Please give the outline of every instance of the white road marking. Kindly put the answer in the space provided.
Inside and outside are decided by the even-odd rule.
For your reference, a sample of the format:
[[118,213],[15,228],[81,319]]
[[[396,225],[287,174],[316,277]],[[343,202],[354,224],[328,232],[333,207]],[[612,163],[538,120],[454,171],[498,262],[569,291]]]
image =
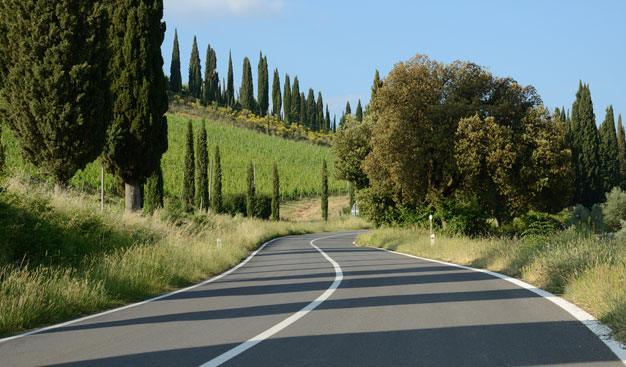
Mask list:
[[315,241],[334,237],[347,236],[348,234],[337,235],[322,237],[311,241],[309,244],[322,254],[326,260],[332,264],[336,273],[335,280],[325,292],[312,302],[299,311],[289,317],[281,322],[241,344],[235,347],[207,362],[199,367],[209,367],[218,366],[222,364],[251,348],[262,341],[272,336],[298,320],[317,307],[332,295],[339,286],[343,278],[343,273],[340,265],[330,257],[322,250],[314,244]]
[[518,286],[526,289],[550,301],[566,311],[582,323],[597,336],[601,339],[626,367],[626,349],[617,341],[610,336],[612,332],[610,328],[596,319],[590,314],[572,303],[551,293],[515,278],[502,274],[482,269],[478,269],[470,267],[442,261],[425,258],[403,253],[381,248],[371,247],[380,250],[417,259],[441,264],[484,273],[505,280]]
[[244,260],[234,267],[216,276],[197,284],[181,289],[140,302],[124,306],[95,314],[72,320],[62,323],[39,329],[5,338],[0,339],[0,343],[2,343],[27,336],[44,332],[49,330],[67,326],[80,322],[116,312],[146,304],[155,301],[202,286],[220,279],[235,271],[244,265],[249,261],[260,251],[269,244],[284,237],[278,237],[265,243],[258,249],[252,253]]

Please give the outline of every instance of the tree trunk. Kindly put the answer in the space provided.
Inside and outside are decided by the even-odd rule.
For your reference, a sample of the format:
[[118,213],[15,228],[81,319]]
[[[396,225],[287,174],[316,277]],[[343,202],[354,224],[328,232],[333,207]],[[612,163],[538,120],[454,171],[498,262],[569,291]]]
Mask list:
[[141,183],[137,180],[128,180],[125,184],[125,213],[132,213],[140,210],[142,207]]

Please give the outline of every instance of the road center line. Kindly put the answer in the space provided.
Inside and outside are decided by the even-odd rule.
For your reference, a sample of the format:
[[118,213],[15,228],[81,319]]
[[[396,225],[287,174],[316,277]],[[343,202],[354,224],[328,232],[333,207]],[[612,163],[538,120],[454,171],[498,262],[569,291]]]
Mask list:
[[318,238],[310,241],[310,245],[320,252],[324,258],[332,264],[336,273],[335,279],[329,288],[321,295],[309,304],[300,310],[281,322],[259,334],[245,342],[233,348],[211,360],[201,365],[200,367],[209,367],[218,366],[224,363],[256,345],[262,341],[272,336],[298,320],[317,307],[332,295],[339,286],[343,278],[343,273],[341,268],[337,262],[336,262],[322,250],[314,244],[315,241],[334,237],[347,236],[347,234],[342,234]]

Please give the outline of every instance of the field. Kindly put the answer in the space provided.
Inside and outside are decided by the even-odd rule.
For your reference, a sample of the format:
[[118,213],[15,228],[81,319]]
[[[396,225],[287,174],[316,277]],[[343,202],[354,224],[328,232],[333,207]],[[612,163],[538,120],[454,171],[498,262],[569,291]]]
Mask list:
[[[329,147],[314,145],[304,142],[298,142],[255,132],[250,130],[216,123],[204,121],[207,130],[209,155],[213,155],[215,145],[219,143],[222,160],[223,180],[223,189],[225,194],[245,192],[246,178],[246,170],[250,162],[256,162],[257,170],[257,192],[271,194],[272,166],[275,162],[278,166],[281,184],[280,192],[284,200],[318,195],[321,185],[321,172],[322,160],[326,159],[330,171],[329,180],[329,191],[336,194],[347,191],[346,182],[335,180],[332,175],[332,164],[334,160]],[[196,118],[168,114],[168,140],[169,148],[162,158],[162,165],[164,177],[164,187],[166,196],[179,197],[181,192],[183,168],[183,144],[187,121],[192,120],[195,133],[203,121]],[[6,173],[10,176],[34,176],[43,181],[49,180],[21,158],[18,145],[8,129],[3,129],[2,140],[7,148]],[[97,191],[100,187],[101,166],[97,161],[90,164],[83,170],[77,172],[70,182],[72,187],[87,191]],[[120,194],[116,181],[111,175],[105,173],[105,192],[110,198]]]

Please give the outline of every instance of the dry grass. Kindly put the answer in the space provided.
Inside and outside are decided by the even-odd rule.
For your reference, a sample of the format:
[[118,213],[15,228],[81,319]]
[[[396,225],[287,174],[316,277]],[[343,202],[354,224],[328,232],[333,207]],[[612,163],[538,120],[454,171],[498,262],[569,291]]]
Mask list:
[[[302,222],[319,221],[322,219],[321,208],[321,198],[317,197],[313,198],[305,198],[301,200],[286,202],[280,206],[281,219],[289,221]],[[340,220],[347,215],[347,210],[349,206],[349,200],[348,196],[331,196],[328,200],[328,212],[330,221]]]

